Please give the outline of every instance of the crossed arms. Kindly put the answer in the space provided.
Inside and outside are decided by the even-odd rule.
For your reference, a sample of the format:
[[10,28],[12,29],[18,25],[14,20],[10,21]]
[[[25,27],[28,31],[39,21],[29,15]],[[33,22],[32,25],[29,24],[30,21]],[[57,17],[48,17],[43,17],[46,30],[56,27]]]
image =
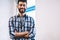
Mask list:
[[22,38],[20,37],[28,38],[29,36],[29,32],[28,31],[22,32],[16,32],[15,30],[15,37],[19,37]]
[[[9,21],[9,30],[10,36],[11,38],[16,37],[22,38],[20,37],[25,38],[30,38],[35,36],[34,29],[34,23],[33,19],[31,23],[32,27],[30,32],[27,31],[23,32],[19,32],[15,31],[12,19],[12,17]],[[11,37],[12,36],[14,37]]]

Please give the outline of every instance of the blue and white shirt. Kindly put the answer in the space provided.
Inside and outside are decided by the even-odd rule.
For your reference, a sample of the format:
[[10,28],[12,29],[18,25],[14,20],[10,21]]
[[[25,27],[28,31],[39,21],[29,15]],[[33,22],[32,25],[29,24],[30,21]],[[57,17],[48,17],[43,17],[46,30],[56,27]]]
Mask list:
[[[10,38],[13,40],[35,40],[34,37],[35,37],[34,26],[35,26],[34,19],[31,17],[25,14],[22,18],[20,15],[14,16],[9,19],[9,28]],[[24,38],[15,38],[15,30],[18,32],[22,32],[27,31],[31,34],[29,34],[29,38],[28,39]]]

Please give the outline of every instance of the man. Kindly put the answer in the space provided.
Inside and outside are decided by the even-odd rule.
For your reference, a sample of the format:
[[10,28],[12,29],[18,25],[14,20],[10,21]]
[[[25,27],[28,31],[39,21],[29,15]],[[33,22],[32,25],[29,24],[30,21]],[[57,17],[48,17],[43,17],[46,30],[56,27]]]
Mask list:
[[18,15],[16,16],[11,17],[9,20],[9,28],[10,38],[13,40],[36,40],[34,39],[35,35],[34,30],[34,24],[35,26],[34,21],[35,20],[31,17],[25,14],[25,13],[27,6],[27,1],[25,0],[18,0],[18,4],[17,7],[19,11]]

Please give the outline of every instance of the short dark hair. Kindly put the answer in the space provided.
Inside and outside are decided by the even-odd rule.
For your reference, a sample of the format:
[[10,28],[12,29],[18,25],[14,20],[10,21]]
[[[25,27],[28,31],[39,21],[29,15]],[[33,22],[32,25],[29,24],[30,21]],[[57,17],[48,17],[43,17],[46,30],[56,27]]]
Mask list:
[[27,0],[18,0],[18,5],[19,3],[20,2],[26,2],[27,4]]

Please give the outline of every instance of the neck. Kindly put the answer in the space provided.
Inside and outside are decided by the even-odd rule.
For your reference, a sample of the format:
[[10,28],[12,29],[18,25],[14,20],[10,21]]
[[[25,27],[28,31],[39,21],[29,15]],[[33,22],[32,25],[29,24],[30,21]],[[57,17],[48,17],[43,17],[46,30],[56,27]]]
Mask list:
[[23,16],[24,16],[24,13],[21,13],[18,15]]

